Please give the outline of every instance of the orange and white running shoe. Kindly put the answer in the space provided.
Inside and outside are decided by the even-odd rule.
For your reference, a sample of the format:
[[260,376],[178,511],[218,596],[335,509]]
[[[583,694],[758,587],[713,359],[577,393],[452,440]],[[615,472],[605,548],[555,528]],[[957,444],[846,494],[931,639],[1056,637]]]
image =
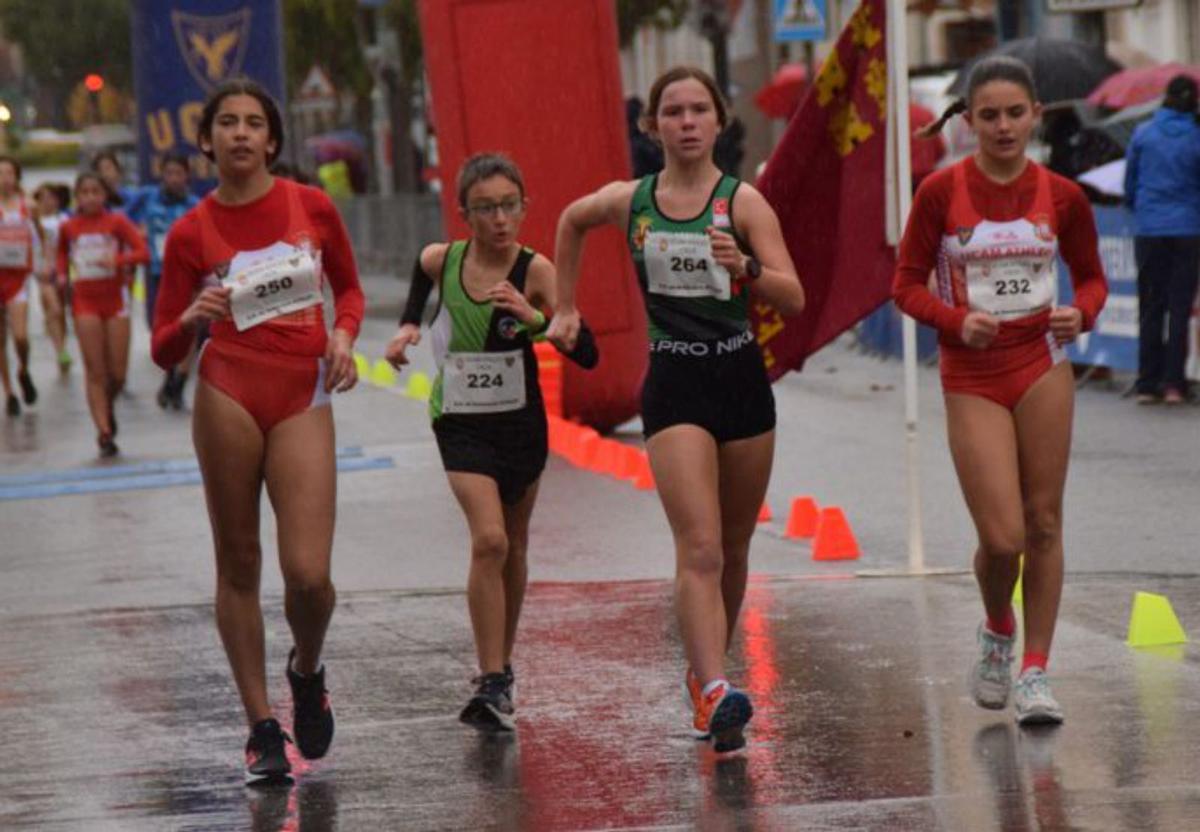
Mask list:
[[744,727],[753,716],[753,708],[749,698],[745,693],[732,687],[727,681],[720,680],[706,693],[702,693],[694,718],[693,727],[695,732],[704,731],[711,736],[714,750],[719,753],[734,751],[745,746]]
[[701,728],[698,723],[700,712],[700,705],[702,697],[702,684],[689,666],[686,672],[683,686],[685,699],[689,711],[693,716],[693,723],[689,730],[693,738],[699,740],[708,740],[710,736],[707,726]]

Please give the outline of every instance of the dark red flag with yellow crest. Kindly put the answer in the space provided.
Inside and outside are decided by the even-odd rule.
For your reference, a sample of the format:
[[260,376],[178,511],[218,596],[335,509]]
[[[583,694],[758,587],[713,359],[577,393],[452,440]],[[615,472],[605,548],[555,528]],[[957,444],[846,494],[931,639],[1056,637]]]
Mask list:
[[756,184],[777,213],[790,252],[808,299],[803,315],[785,320],[766,304],[752,303],[753,324],[772,380],[803,365],[806,358],[889,298],[895,254],[886,241],[886,210],[885,206],[888,92],[884,0],[864,0],[841,34]]

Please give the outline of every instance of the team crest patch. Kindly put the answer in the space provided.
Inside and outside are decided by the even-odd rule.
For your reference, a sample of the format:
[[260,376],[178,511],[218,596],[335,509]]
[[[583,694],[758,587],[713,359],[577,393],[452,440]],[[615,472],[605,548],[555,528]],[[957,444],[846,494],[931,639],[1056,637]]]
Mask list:
[[171,17],[177,44],[190,74],[207,92],[212,92],[219,84],[241,73],[249,42],[249,35],[253,12],[249,7],[229,14],[212,16],[173,11]]
[[972,238],[975,230],[973,227],[961,226],[957,228],[956,233],[957,238],[960,244],[964,246],[968,244]]
[[500,336],[507,340],[512,340],[517,337],[519,323],[514,317],[504,317],[497,323],[497,330]]
[[1043,214],[1037,214],[1030,219],[1033,224],[1036,236],[1041,240],[1045,242],[1052,242],[1055,238],[1054,232],[1050,224],[1048,215]]
[[642,215],[636,218],[635,223],[635,229],[632,240],[635,250],[641,251],[644,247],[646,237],[653,223],[652,217]]

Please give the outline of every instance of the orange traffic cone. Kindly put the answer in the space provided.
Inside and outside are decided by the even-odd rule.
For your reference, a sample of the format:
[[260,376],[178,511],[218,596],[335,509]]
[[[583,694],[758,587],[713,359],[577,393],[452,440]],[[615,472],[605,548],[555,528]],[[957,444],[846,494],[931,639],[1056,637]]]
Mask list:
[[852,560],[860,557],[860,550],[841,507],[827,507],[819,511],[812,556],[813,561],[842,560]]
[[804,539],[813,537],[816,533],[818,516],[818,508],[815,500],[809,496],[801,496],[793,499],[784,535],[785,539]]
[[621,458],[624,446],[617,441],[606,438],[602,440],[596,456],[596,464],[593,470],[597,473],[614,477],[618,476],[621,463]]
[[590,428],[584,428],[581,432],[578,448],[578,457],[575,464],[588,470],[594,470],[603,440],[595,430]]
[[617,477],[621,480],[631,482],[635,482],[641,469],[642,451],[633,446],[623,445],[620,461],[621,465]]
[[769,505],[765,499],[761,506],[757,519],[757,523],[769,523],[773,518],[773,514]]
[[643,453],[639,455],[639,469],[634,484],[637,489],[642,490],[653,490],[655,487],[654,477],[647,456]]

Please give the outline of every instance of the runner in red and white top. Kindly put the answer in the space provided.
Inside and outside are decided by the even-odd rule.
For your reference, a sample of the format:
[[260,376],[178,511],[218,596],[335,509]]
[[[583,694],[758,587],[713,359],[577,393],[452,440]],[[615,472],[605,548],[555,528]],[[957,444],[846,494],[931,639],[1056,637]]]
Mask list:
[[33,205],[36,224],[42,235],[44,255],[40,264],[35,261],[35,270],[46,328],[55,350],[60,373],[68,373],[73,362],[66,343],[65,293],[56,278],[57,245],[61,226],[70,217],[65,208],[62,192],[66,192],[68,203],[70,191],[67,185],[44,183],[33,191]]
[[72,315],[85,369],[88,404],[97,430],[101,456],[110,457],[119,452],[114,440],[117,432],[114,408],[116,396],[124,389],[127,373],[130,341],[129,298],[130,267],[148,261],[149,252],[139,231],[124,215],[109,211],[105,204],[109,190],[97,174],[86,172],[78,177],[75,188],[77,213],[59,227],[57,269],[60,281],[69,280]]
[[[151,352],[163,369],[176,365],[187,352],[199,327],[209,326],[212,334],[200,354],[192,433],[204,481],[214,538],[217,572],[217,623],[250,726],[245,772],[246,782],[287,781],[292,776],[284,745],[290,740],[272,716],[265,677],[263,620],[260,605],[259,495],[265,483],[278,525],[279,558],[285,585],[285,609],[294,642],[286,672],[292,692],[294,729],[300,754],[311,760],[325,755],[335,729],[320,656],[336,598],[330,570],[335,510],[335,448],[330,393],[349,390],[357,381],[352,349],[363,316],[364,300],[346,231],[332,202],[320,191],[270,176],[269,167],[283,149],[282,119],[277,105],[260,86],[248,81],[231,81],[218,88],[206,103],[198,128],[199,146],[217,165],[219,187],[168,232]],[[326,283],[334,294],[335,316],[332,335],[327,333],[322,304]]]
[[[1017,635],[1011,600],[1024,553],[1025,654],[1014,694],[1017,720],[1022,724],[1063,721],[1062,709],[1052,695],[1045,673],[1061,595],[1063,576],[1062,505],[1073,418],[1074,378],[1061,347],[1093,326],[1107,296],[1091,208],[1079,187],[1027,159],[1026,146],[1040,111],[1031,74],[1024,64],[1009,58],[984,59],[971,74],[966,98],[934,125],[937,130],[952,113],[963,112],[980,139],[977,155],[929,177],[919,188],[901,245],[893,289],[898,308],[939,331],[941,367],[950,446],[964,495],[979,537],[974,566],[987,615],[977,634],[981,656],[971,670],[970,691],[979,706],[1005,708],[1012,686],[1010,664]],[[1070,271],[1075,293],[1071,306],[1057,303],[1056,258],[1060,252]],[[936,293],[929,290],[929,274],[936,269]]]
[[[37,392],[29,372],[30,345],[28,331],[28,283],[31,272],[44,261],[41,236],[20,186],[21,166],[13,157],[0,156],[0,383],[4,389],[6,413],[15,417],[21,413],[21,400],[28,406],[36,402]],[[7,335],[10,330],[18,363],[17,380],[22,391],[20,400],[14,393],[7,359]]]

